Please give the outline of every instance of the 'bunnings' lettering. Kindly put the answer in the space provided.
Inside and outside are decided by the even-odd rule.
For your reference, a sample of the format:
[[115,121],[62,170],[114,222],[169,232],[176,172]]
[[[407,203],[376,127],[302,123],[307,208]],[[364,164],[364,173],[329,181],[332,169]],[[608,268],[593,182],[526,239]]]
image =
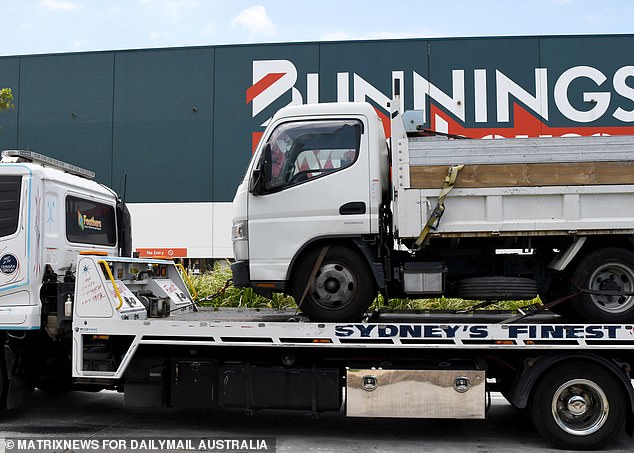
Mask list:
[[[448,120],[428,105],[440,108],[460,124],[464,125],[468,121],[475,124],[497,122],[500,127],[507,128],[512,119],[513,104],[518,100],[534,118],[547,123],[552,116],[550,109],[554,107],[567,119],[583,126],[609,116],[621,123],[619,127],[634,127],[634,66],[626,65],[608,73],[592,66],[578,65],[556,73],[546,68],[534,68],[530,83],[519,84],[500,69],[474,69],[471,74],[460,68],[451,70],[451,91],[444,91],[415,71],[391,70],[392,82],[399,80],[402,87],[411,87],[409,91],[404,88],[401,111],[407,98],[416,110],[423,110],[424,120],[440,131],[449,127]],[[290,91],[291,97],[290,105],[322,102],[319,91],[321,73],[306,73],[306,90],[304,94],[295,86],[298,79],[297,67],[290,60],[253,60],[253,85],[247,89],[247,103],[252,103],[252,117],[256,117],[277,99]],[[341,102],[370,100],[386,113],[393,93],[383,93],[358,73],[339,72],[334,75],[336,79],[336,101]],[[475,129],[481,134],[493,131],[497,128]],[[513,129],[508,131],[519,135],[520,131]],[[584,135],[592,135],[595,131],[585,131]],[[596,87],[580,90],[579,86]],[[556,133],[569,135],[559,129]],[[550,135],[550,131],[543,131],[544,135]],[[495,113],[495,118],[491,118],[491,113]]]

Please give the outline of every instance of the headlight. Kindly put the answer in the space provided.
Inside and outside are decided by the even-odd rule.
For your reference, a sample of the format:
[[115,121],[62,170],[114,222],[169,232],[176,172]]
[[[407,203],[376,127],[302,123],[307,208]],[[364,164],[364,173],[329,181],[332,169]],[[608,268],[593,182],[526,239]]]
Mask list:
[[232,231],[232,241],[248,240],[247,221],[239,221],[234,223],[233,222]]

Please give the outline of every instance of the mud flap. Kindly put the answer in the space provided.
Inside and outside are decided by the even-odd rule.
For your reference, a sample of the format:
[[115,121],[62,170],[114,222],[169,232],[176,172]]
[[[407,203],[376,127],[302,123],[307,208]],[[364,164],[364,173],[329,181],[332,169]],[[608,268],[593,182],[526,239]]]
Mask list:
[[17,339],[9,337],[7,342],[4,346],[5,350],[5,362],[7,374],[8,386],[6,408],[9,410],[17,407],[29,400],[33,393],[34,387],[28,378],[24,361],[25,353],[24,339]]

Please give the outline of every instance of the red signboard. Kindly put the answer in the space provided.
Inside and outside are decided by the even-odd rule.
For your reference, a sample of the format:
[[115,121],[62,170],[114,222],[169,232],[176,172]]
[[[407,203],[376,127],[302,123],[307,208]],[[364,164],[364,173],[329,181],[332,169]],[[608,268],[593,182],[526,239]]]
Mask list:
[[156,258],[163,259],[182,258],[187,257],[187,248],[137,248],[136,250],[138,253],[140,258]]

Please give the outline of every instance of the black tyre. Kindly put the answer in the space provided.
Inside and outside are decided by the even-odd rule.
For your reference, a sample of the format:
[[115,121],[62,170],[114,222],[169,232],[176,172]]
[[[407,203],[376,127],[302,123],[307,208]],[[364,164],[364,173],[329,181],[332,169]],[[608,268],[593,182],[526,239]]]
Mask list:
[[[597,291],[634,292],[634,252],[622,248],[610,247],[597,250],[584,257],[575,268],[570,289],[570,294],[578,291],[577,287]],[[634,321],[634,296],[615,296],[583,294],[571,301],[570,307],[574,309],[575,315],[584,320],[591,322],[620,323]]]
[[72,389],[72,359],[70,346],[64,342],[53,341],[44,330],[32,333],[32,337],[38,346],[32,353],[31,361],[38,364],[36,369],[30,373],[34,376],[33,383],[40,391],[50,394],[59,395],[67,392]]
[[598,449],[608,442],[624,432],[624,423],[626,416],[626,395],[623,388],[614,376],[607,370],[596,365],[583,362],[569,362],[558,366],[547,372],[538,383],[530,401],[529,410],[532,422],[538,431],[548,440],[559,448],[586,450]]
[[[293,278],[293,294],[302,311],[312,319],[318,321],[351,321],[360,319],[368,308],[375,296],[375,287],[373,279],[363,257],[356,252],[348,248],[339,246],[330,246],[312,282],[308,281],[322,249],[317,249],[309,253],[298,265]],[[306,292],[307,285],[311,288]]]
[[8,382],[4,349],[4,336],[0,334],[0,413],[3,413],[6,409],[7,398],[8,390]]
[[456,284],[455,293],[457,297],[469,300],[528,300],[536,297],[538,291],[536,282],[529,278],[496,276],[498,277],[483,277],[469,278],[461,280]]

